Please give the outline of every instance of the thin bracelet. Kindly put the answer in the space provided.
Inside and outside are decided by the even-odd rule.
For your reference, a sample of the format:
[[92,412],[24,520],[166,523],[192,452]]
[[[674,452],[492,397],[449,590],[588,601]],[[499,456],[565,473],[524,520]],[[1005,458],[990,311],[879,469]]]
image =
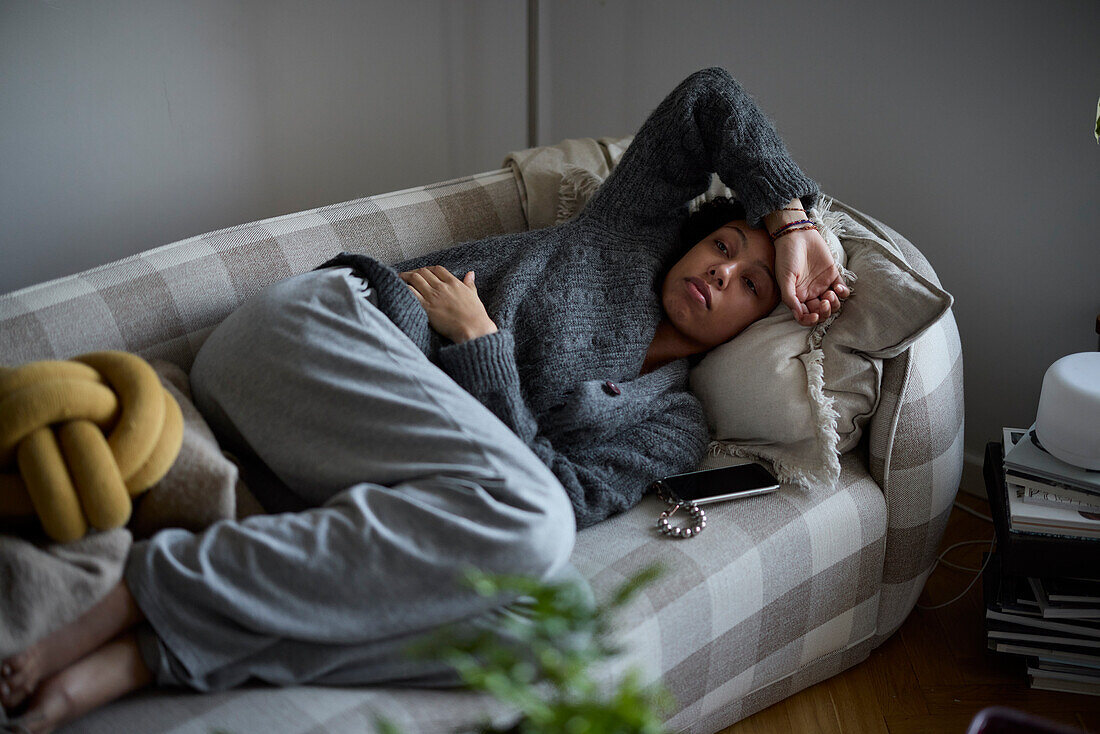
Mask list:
[[785,235],[793,232],[806,230],[817,229],[816,225],[810,224],[811,225],[799,227],[794,229],[788,229],[775,237],[772,238],[773,243],[778,239]]
[[811,225],[814,223],[809,219],[805,219],[786,224],[781,227],[774,233],[770,233],[769,235],[773,240],[786,231],[791,229],[799,225]]
[[773,241],[781,237],[786,234],[797,231],[808,230],[812,229],[817,230],[816,224],[810,223],[803,226],[788,228],[773,237]]
[[805,224],[809,224],[813,221],[809,219],[804,219],[786,223],[781,227],[771,236],[777,235],[785,229],[798,225]]

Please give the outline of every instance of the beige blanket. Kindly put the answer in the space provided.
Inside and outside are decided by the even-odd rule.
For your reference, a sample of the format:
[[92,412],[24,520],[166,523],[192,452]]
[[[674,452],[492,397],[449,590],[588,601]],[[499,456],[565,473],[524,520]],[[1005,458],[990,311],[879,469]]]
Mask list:
[[180,453],[167,475],[138,499],[128,527],[93,533],[76,542],[65,544],[51,542],[33,522],[0,533],[0,660],[21,650],[48,633],[73,620],[102,597],[118,582],[133,537],[144,538],[165,527],[181,527],[197,531],[221,519],[249,516],[263,510],[240,481],[238,467],[222,453],[211,430],[192,403],[187,376],[179,366],[158,359],[150,361],[165,387],[179,403],[184,416],[184,435]]
[[598,185],[618,163],[634,136],[624,138],[566,139],[555,145],[538,147],[512,152],[507,155],[503,165],[511,167],[516,176],[521,198],[529,229],[541,229],[559,222],[559,205],[564,181],[566,190],[580,186],[585,173]]
[[36,542],[9,534],[0,534],[0,589],[4,589],[0,605],[0,658],[4,658],[22,650],[51,631],[74,619],[115,585],[121,576],[122,564],[131,545],[131,532],[124,527],[113,531],[92,533],[77,541],[68,544]]

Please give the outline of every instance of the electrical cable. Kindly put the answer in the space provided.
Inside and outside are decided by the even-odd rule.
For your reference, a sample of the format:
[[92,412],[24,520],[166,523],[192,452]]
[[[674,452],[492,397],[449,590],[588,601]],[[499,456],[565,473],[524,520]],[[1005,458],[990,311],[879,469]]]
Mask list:
[[987,522],[991,523],[993,522],[992,518],[981,513],[973,509],[954,501],[954,506]]
[[[966,595],[974,584],[981,576],[992,557],[992,553],[996,542],[996,533],[988,540],[973,540],[956,543],[941,552],[929,572],[929,578],[940,562],[949,567],[970,572],[977,572],[960,594],[948,601],[940,604],[931,606],[916,604],[917,608],[924,610],[932,610],[942,608],[955,603]],[[944,556],[956,547],[967,545],[982,544],[989,542],[989,549],[988,554],[981,568],[977,569],[958,565],[945,560]],[[987,522],[992,523],[992,518],[962,504],[955,499],[952,505]]]

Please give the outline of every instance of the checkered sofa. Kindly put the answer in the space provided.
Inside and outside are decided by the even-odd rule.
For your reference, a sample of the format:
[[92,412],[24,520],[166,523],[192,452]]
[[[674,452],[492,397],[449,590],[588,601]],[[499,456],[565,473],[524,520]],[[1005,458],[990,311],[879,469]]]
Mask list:
[[[714,732],[861,661],[899,627],[912,608],[932,565],[960,479],[963,448],[962,358],[956,323],[950,312],[907,351],[884,365],[881,401],[860,447],[842,458],[842,476],[837,486],[784,491],[712,507],[707,532],[688,542],[662,540],[652,528],[659,506],[655,499],[580,533],[572,560],[600,598],[639,567],[660,560],[670,571],[621,617],[620,635],[628,651],[604,673],[611,675],[632,665],[665,682],[677,702],[667,724],[673,731]],[[414,189],[380,195],[234,227],[167,245],[85,272],[0,296],[0,362],[8,365],[105,349],[127,350],[189,367],[204,338],[238,305],[270,283],[310,269],[340,251],[360,251],[394,262],[463,241],[527,227],[514,174],[505,169]],[[254,687],[207,696],[172,690],[151,691],[119,701],[66,729],[83,733],[212,731],[283,733],[371,731],[374,714],[384,714],[409,733],[465,730],[485,716],[506,722],[511,714],[480,695],[459,691],[374,688]],[[901,249],[911,264],[934,282],[937,278],[923,256],[894,230],[838,202],[838,207]]]

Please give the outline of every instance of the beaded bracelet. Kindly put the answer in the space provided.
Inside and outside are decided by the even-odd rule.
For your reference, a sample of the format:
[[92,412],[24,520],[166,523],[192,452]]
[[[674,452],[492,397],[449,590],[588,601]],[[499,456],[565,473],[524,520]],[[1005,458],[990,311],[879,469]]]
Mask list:
[[813,221],[809,219],[804,219],[786,224],[778,229],[775,233],[770,233],[769,235],[773,240],[780,236],[787,231],[799,225],[814,225]]
[[[684,539],[696,536],[706,527],[706,512],[694,502],[673,497],[663,482],[657,481],[652,485],[656,490],[658,498],[668,504],[668,509],[661,512],[655,528],[662,534],[678,539]],[[684,527],[676,527],[671,525],[669,518],[680,508],[684,508],[691,516],[691,524]]]
[[[680,501],[661,513],[656,526],[661,533],[678,539],[685,538],[690,538],[701,533],[706,526],[706,514],[696,503],[689,501]],[[669,519],[680,507],[686,508],[691,515],[691,524],[685,527],[677,527],[671,526]]]

